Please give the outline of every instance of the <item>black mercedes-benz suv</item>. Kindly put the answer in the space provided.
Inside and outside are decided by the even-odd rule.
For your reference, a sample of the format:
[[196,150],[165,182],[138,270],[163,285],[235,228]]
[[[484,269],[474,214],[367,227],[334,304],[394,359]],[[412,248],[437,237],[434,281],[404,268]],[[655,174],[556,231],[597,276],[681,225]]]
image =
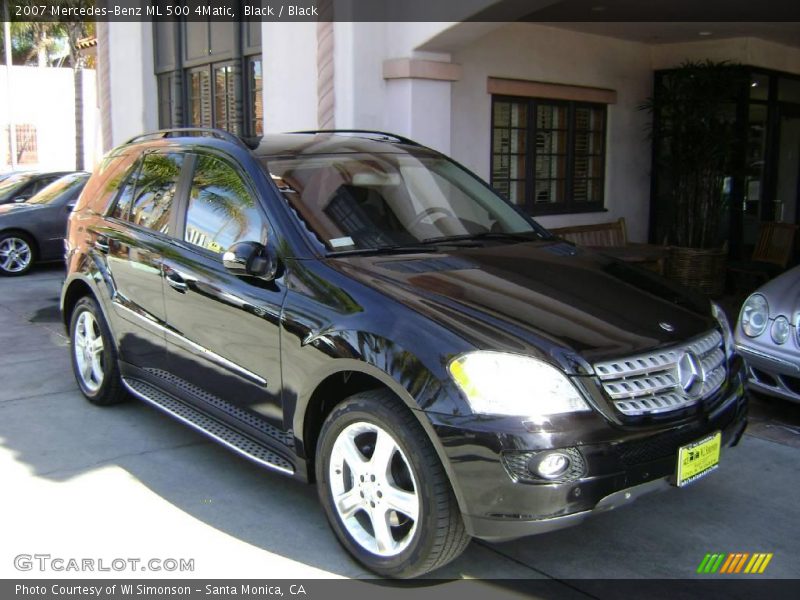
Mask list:
[[62,295],[63,318],[71,336],[73,370],[84,396],[97,405],[110,405],[131,396],[144,400],[263,466],[315,484],[337,540],[359,561],[382,576],[409,577],[426,573],[459,556],[471,538],[506,540],[576,524],[591,514],[620,506],[653,489],[686,485],[727,462],[720,450],[737,443],[746,425],[742,360],[733,351],[730,327],[720,308],[676,287],[655,274],[579,248],[554,237],[461,166],[437,152],[395,135],[361,131],[307,132],[266,136],[251,144],[217,130],[167,130],[141,136],[109,152],[90,179],[72,215],[66,245],[68,272]]

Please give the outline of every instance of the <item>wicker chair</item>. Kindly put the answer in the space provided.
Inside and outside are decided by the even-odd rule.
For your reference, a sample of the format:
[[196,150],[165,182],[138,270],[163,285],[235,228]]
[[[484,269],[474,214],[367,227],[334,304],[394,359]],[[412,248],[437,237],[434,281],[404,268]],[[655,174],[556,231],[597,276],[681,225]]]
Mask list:
[[734,262],[728,265],[728,271],[734,275],[745,275],[764,282],[786,269],[792,256],[796,235],[800,226],[793,224],[777,222],[762,222],[759,228],[759,237],[750,261],[742,262]]

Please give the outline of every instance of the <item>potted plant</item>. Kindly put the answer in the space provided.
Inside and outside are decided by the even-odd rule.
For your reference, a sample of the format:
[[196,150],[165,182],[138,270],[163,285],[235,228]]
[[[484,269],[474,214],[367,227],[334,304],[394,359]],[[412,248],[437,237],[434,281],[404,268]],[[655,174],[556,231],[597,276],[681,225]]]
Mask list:
[[723,222],[728,216],[724,181],[733,175],[735,150],[737,146],[736,101],[746,87],[746,72],[741,66],[725,62],[684,62],[677,68],[661,73],[654,95],[641,106],[653,114],[652,135],[655,146],[656,208],[662,229],[659,235],[671,246],[666,269],[667,276],[685,285],[711,295],[721,294],[724,288],[727,245],[723,239]]

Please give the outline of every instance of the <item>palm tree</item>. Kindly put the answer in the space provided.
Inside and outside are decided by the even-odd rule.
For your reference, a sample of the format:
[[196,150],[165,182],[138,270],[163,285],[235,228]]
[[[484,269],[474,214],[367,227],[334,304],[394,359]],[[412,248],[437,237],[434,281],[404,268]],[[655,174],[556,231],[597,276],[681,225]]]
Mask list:
[[[64,23],[73,72],[75,94],[74,98],[75,106],[75,140],[76,170],[84,170],[84,137],[83,114],[84,105],[83,88],[83,69],[85,65],[85,57],[78,47],[78,41],[94,34],[94,22],[81,20]],[[71,0],[69,4],[81,7],[90,7],[92,3],[88,0]]]
[[[76,170],[84,170],[83,83],[83,70],[86,60],[78,47],[78,41],[94,34],[94,21],[76,21],[63,23],[26,21],[12,23],[12,36],[19,51],[17,62],[26,65],[43,52],[48,52],[53,46],[55,39],[67,37],[70,62],[73,69],[74,85],[75,151],[76,157],[75,166]],[[53,0],[50,4],[62,4],[71,6],[88,8],[94,3],[90,0]]]

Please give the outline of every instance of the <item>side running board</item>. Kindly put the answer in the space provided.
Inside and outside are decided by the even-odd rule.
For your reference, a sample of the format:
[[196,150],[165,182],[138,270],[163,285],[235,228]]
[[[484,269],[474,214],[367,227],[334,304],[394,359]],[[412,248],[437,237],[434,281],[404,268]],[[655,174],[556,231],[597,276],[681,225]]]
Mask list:
[[148,383],[138,379],[123,377],[123,382],[128,391],[136,397],[150,404],[245,457],[267,468],[286,474],[293,475],[295,471],[293,466],[289,461],[266,446],[242,434],[225,424],[206,415],[185,403],[178,400]]

